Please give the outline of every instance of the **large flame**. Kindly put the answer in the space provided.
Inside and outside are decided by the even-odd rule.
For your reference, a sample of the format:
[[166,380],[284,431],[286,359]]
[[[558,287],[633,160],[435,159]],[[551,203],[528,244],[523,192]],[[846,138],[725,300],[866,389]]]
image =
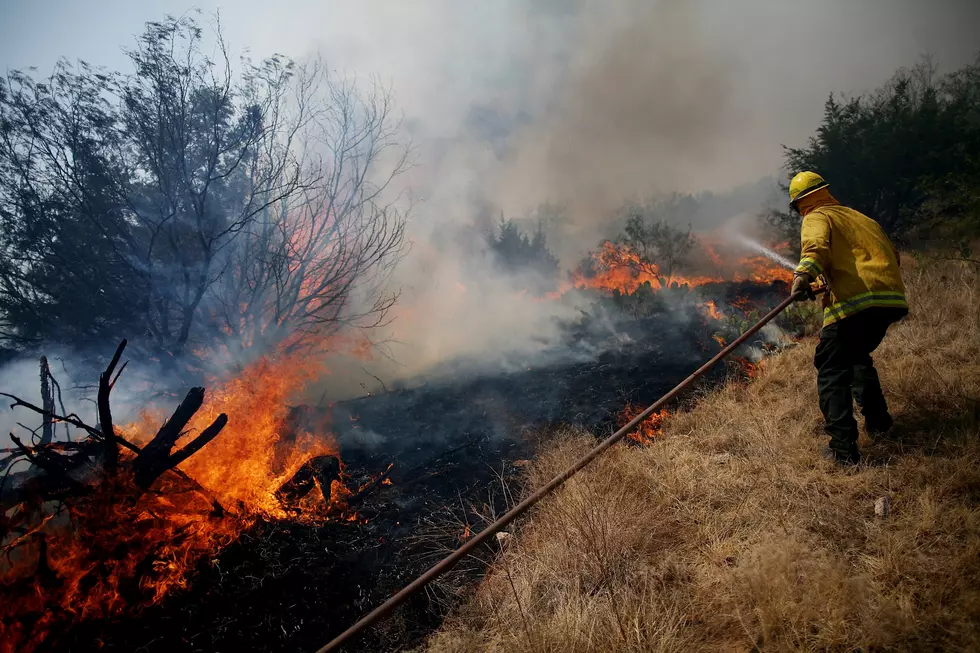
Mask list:
[[724,280],[720,277],[700,275],[665,274],[658,265],[645,260],[628,246],[605,241],[598,251],[592,254],[592,275],[577,269],[573,274],[572,285],[577,288],[585,288],[610,291],[618,291],[629,294],[648,283],[654,291],[671,286],[695,286]]
[[[318,423],[309,431],[296,431],[287,424],[289,402],[320,372],[318,358],[294,354],[262,357],[231,378],[212,383],[202,407],[187,426],[185,438],[192,438],[224,411],[230,419],[220,435],[179,466],[200,488],[168,472],[161,476],[147,492],[139,492],[125,475],[72,502],[71,521],[55,514],[22,540],[0,564],[6,597],[0,604],[0,620],[4,633],[0,640],[0,652],[36,650],[44,646],[51,624],[108,618],[125,610],[149,606],[161,600],[170,590],[186,587],[196,564],[223,549],[258,517],[290,519],[275,493],[311,456],[340,456],[327,422]],[[305,499],[303,514],[354,521],[357,517],[346,510],[345,500],[352,493],[335,480],[329,505],[324,500],[326,488]],[[162,410],[146,410],[135,423],[117,427],[121,435],[138,445],[149,441],[168,415]],[[218,500],[225,512],[216,512],[213,500]]]
[[5,631],[0,639],[0,651],[31,651],[41,647],[52,623],[105,618],[125,610],[153,604],[173,589],[185,587],[197,562],[230,543],[246,523],[240,519],[219,518],[211,513],[211,505],[200,494],[174,486],[172,477],[165,477],[150,491],[133,500],[124,480],[105,488],[72,513],[71,524],[55,516],[7,561],[12,567],[4,569],[5,583],[21,578],[21,585],[4,588],[5,598],[0,604],[0,623]]
[[[339,450],[326,421],[317,425],[316,433],[299,431],[286,446],[281,446],[290,402],[314,379],[323,372],[320,360],[302,353],[266,355],[253,362],[237,375],[222,382],[217,382],[207,395],[203,406],[187,425],[187,439],[204,429],[221,413],[229,415],[229,422],[219,435],[202,450],[182,463],[181,469],[213,494],[225,506],[240,506],[250,512],[259,512],[278,517],[285,516],[275,494],[276,490],[297,471],[300,465],[313,456],[330,455],[339,457]],[[138,443],[149,439],[167,415],[159,411],[145,411],[137,423],[124,427],[125,434]]]

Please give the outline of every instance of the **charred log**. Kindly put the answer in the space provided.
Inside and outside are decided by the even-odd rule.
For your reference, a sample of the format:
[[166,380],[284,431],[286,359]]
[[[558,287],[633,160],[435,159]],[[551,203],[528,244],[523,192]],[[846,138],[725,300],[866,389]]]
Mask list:
[[321,490],[325,502],[329,504],[331,496],[331,485],[334,480],[339,480],[340,474],[340,464],[337,458],[333,456],[317,456],[305,462],[293,476],[280,487],[276,494],[277,499],[287,508],[293,506],[297,502],[305,497],[318,486]]
[[113,374],[127,343],[125,339],[120,342],[106,369],[100,377],[97,398],[97,403],[100,426],[104,441],[104,452],[103,461],[106,472],[109,476],[114,476],[118,465],[119,451],[113,426],[109,398],[113,382]]
[[205,389],[201,387],[191,389],[170,418],[160,429],[154,438],[139,453],[133,463],[134,481],[139,488],[146,489],[163,473],[174,467],[214,439],[227,423],[227,416],[223,413],[193,441],[176,453],[171,453],[177,441],[184,433],[183,429],[203,404]]
[[[42,406],[45,411],[49,413],[54,413],[54,397],[50,382],[51,375],[49,370],[47,358],[42,356],[40,359],[40,372],[41,388]],[[44,417],[42,429],[41,445],[48,445],[53,439],[53,433],[54,423],[49,417]]]

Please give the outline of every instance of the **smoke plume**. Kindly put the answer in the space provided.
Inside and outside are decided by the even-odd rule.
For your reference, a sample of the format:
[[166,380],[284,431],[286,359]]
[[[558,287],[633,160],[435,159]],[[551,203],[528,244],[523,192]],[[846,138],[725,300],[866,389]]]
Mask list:
[[[486,253],[485,234],[498,216],[535,218],[530,212],[547,201],[560,206],[564,222],[548,225],[549,244],[567,268],[610,233],[610,217],[625,200],[678,190],[691,191],[720,185],[704,178],[704,170],[722,158],[750,117],[734,93],[739,63],[705,33],[698,19],[698,3],[630,1],[612,4],[599,2],[543,3],[503,2],[496,6],[497,18],[513,28],[484,65],[468,63],[482,83],[464,83],[469,102],[457,97],[452,119],[447,106],[435,109],[441,120],[412,119],[410,95],[406,121],[419,148],[420,164],[409,181],[425,201],[417,207],[413,228],[413,251],[399,269],[395,279],[403,288],[403,306],[394,325],[391,353],[399,366],[374,365],[376,375],[410,376],[453,357],[484,358],[494,365],[504,352],[522,351],[529,354],[552,346],[558,337],[553,318],[574,316],[574,304],[530,301],[512,278],[502,278]],[[476,37],[477,48],[489,45]]]

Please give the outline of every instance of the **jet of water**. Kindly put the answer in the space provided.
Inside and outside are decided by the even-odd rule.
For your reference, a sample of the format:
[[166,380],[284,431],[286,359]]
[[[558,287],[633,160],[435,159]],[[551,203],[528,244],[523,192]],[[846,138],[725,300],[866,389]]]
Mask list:
[[765,256],[771,260],[791,270],[795,270],[797,265],[788,259],[762,244],[742,234],[736,233],[732,235],[744,246]]

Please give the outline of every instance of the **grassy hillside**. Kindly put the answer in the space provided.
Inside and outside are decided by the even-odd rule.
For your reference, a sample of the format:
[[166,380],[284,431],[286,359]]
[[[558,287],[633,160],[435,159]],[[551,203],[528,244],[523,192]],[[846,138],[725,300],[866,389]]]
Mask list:
[[[663,440],[648,448],[617,446],[536,507],[510,542],[473,598],[426,645],[430,653],[482,651],[534,652],[559,651],[980,650],[980,335],[980,278],[968,263],[906,261],[904,270],[914,313],[892,329],[875,357],[897,426],[887,441],[871,442],[862,434],[865,462],[856,469],[840,470],[817,454],[825,442],[816,397],[812,339],[768,361],[758,379],[747,385],[731,384],[667,423]],[[585,433],[563,433],[530,471],[529,485],[539,485],[587,450],[595,441]],[[891,515],[876,518],[873,503],[879,496],[891,497]]]

